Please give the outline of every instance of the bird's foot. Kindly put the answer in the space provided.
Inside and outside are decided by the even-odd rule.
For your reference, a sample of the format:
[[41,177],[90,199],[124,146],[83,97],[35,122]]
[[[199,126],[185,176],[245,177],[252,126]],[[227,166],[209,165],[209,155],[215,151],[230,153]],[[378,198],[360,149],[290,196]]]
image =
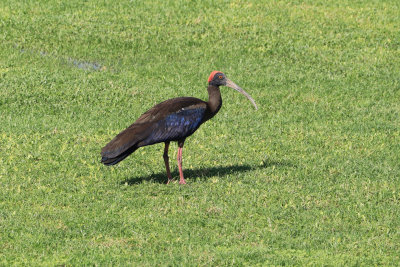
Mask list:
[[173,182],[175,180],[171,178],[168,178],[168,180],[166,184],[169,184]]
[[186,184],[186,181],[183,179],[182,178],[179,182],[179,184]]

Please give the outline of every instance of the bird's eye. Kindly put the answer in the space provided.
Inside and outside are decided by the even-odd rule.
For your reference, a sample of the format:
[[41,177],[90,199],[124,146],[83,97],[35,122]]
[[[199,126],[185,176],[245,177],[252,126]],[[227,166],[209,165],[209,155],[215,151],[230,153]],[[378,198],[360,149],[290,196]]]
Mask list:
[[221,75],[218,76],[219,79],[223,79],[223,76]]

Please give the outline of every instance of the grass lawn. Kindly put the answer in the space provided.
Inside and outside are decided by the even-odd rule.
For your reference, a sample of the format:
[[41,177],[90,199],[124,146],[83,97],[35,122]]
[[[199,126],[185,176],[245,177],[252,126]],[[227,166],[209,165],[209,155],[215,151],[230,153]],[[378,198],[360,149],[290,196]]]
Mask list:
[[[0,8],[0,265],[69,265],[169,265],[334,265],[398,265],[400,261],[400,6],[399,0],[257,1],[23,1],[1,0]],[[162,155],[163,144],[142,148],[116,166],[107,167],[100,164],[100,150],[108,141],[156,103],[178,96],[192,96],[207,100],[207,78],[212,70],[219,70],[253,96],[259,107],[258,112],[245,97],[226,87],[222,88],[223,106],[219,113],[186,141],[183,153],[183,165],[188,185],[164,184],[167,179]],[[174,142],[169,149],[174,178],[178,178],[176,159],[177,146]]]

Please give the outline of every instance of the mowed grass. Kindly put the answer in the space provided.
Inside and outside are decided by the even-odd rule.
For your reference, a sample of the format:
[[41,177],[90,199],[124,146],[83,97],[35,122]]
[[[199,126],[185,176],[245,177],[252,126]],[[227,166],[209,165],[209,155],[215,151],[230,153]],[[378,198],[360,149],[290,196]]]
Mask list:
[[[0,8],[0,265],[204,265],[397,265],[400,261],[400,7],[398,1],[179,1],[17,1],[2,0]],[[108,141],[156,103],[173,97],[190,96],[207,99],[207,76],[214,69],[221,71],[253,96],[260,108],[257,112],[243,96],[228,88],[222,88],[223,106],[220,112],[186,141],[183,153],[184,171],[189,185],[166,184],[162,144],[141,148],[117,166],[107,167],[100,164],[100,150]],[[176,163],[176,144],[169,149],[174,178],[178,178]]]

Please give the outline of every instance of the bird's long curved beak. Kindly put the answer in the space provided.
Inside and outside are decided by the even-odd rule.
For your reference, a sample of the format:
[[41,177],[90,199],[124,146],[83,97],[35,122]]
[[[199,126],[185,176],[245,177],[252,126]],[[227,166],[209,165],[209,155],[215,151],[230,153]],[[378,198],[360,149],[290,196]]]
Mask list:
[[245,91],[240,87],[230,80],[228,79],[226,79],[226,86],[230,87],[230,88],[234,89],[240,93],[246,96],[252,103],[255,107],[256,110],[258,110],[258,108],[253,98]]

